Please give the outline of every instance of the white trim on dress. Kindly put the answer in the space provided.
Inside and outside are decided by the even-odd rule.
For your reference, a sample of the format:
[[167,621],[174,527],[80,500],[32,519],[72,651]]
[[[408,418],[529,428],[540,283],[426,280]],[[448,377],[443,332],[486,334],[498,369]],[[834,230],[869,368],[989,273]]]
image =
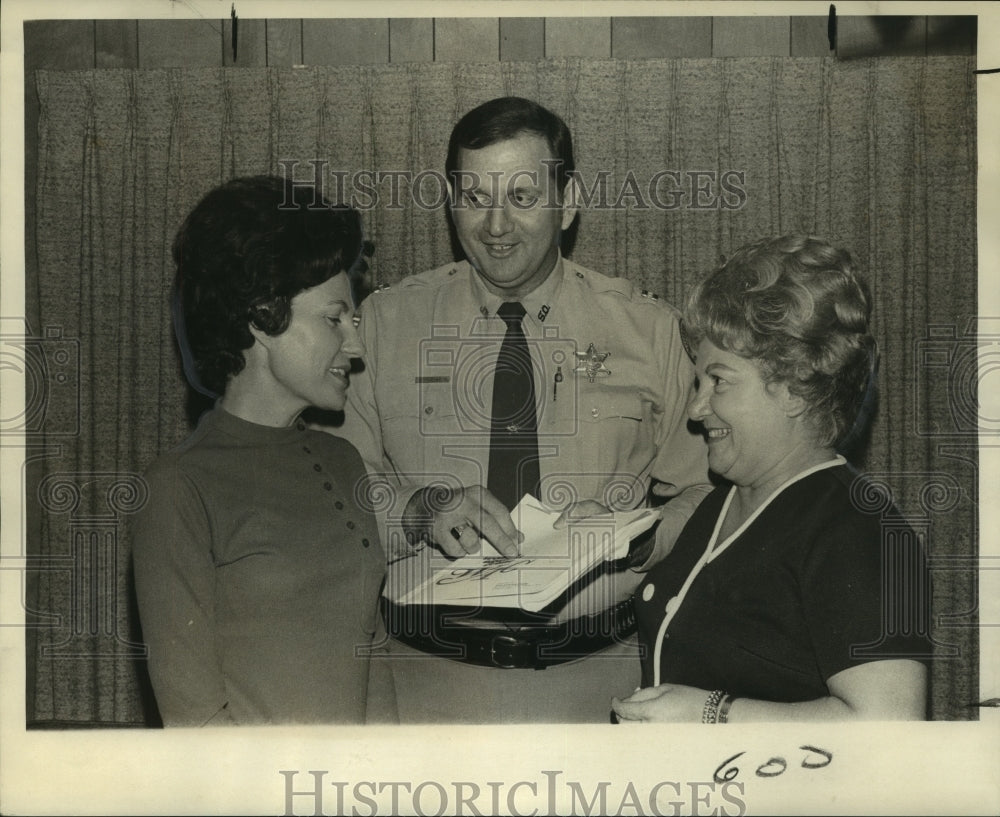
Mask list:
[[847,460],[839,454],[832,459],[808,468],[790,478],[773,491],[761,505],[757,507],[747,519],[716,548],[716,542],[737,488],[734,484],[728,493],[704,552],[695,564],[686,579],[679,592],[668,600],[665,609],[666,614],[658,629],[654,648],[653,663],[653,687],[660,685],[660,662],[663,642],[667,628],[677,612],[695,578],[705,566],[732,544],[743,532],[781,492],[794,483],[818,471],[829,468],[846,464]]

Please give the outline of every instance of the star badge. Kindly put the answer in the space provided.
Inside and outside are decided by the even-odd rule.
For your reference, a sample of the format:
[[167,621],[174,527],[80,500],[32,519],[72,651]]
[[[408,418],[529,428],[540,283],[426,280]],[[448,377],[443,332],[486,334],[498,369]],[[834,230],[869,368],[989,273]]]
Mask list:
[[577,352],[575,354],[580,364],[574,369],[574,372],[586,374],[589,382],[594,383],[596,375],[607,376],[611,374],[611,370],[606,367],[604,362],[610,354],[609,352],[599,353],[592,342],[585,353]]

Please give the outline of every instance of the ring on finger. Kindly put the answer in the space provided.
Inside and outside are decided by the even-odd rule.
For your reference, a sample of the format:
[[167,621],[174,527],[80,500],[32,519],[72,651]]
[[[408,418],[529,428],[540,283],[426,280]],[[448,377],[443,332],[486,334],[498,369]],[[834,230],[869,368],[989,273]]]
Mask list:
[[451,531],[453,535],[456,539],[460,538],[463,533],[470,527],[471,527],[471,523],[466,522],[452,528]]

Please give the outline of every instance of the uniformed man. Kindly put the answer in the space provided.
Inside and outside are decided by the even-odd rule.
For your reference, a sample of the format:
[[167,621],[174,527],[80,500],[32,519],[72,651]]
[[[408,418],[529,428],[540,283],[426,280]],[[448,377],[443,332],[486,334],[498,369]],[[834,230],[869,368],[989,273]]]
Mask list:
[[[494,371],[510,321],[497,315],[503,304],[516,303],[532,362],[534,418],[529,435],[535,476],[513,494],[530,493],[563,513],[558,524],[610,509],[625,510],[645,504],[652,479],[666,497],[651,553],[639,560],[639,570],[662,558],[709,486],[705,443],[687,430],[685,409],[693,383],[693,371],[683,346],[676,309],[626,281],[586,269],[560,256],[560,237],[577,215],[571,136],[562,119],[530,100],[506,96],[486,103],[466,114],[453,129],[446,166],[453,220],[467,259],[413,276],[369,296],[361,309],[360,329],[368,354],[363,372],[353,375],[342,433],[356,445],[374,477],[365,492],[384,520],[390,564],[387,596],[399,599],[449,557],[477,550],[482,536],[504,555],[516,556],[520,537],[507,506],[489,491]],[[385,610],[392,638],[389,649],[400,720],[407,722],[608,722],[610,695],[630,692],[639,681],[639,658],[631,632],[630,595],[641,577],[626,559],[608,563],[537,615],[483,607],[461,610],[386,603]]]

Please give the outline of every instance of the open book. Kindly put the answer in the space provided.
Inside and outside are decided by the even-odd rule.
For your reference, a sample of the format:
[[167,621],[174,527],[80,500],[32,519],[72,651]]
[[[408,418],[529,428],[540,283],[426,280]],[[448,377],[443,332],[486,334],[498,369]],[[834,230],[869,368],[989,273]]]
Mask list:
[[603,561],[616,559],[626,556],[631,539],[650,528],[659,519],[659,511],[647,508],[590,517],[557,530],[552,526],[561,513],[548,508],[530,495],[526,495],[511,513],[512,520],[525,537],[518,557],[502,557],[487,541],[481,540],[481,552],[441,564],[441,559],[433,559],[431,570],[412,589],[392,599],[400,604],[444,605],[507,607],[537,612],[554,600],[578,579]]

